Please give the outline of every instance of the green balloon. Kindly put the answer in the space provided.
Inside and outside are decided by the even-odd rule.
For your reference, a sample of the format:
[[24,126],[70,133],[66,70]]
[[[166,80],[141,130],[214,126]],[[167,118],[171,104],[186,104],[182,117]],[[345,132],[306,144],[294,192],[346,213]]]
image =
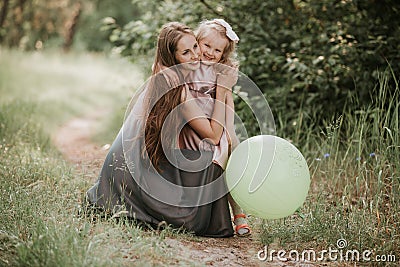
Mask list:
[[226,180],[228,188],[234,200],[248,213],[260,218],[269,219],[276,219],[286,217],[294,213],[298,208],[302,206],[307,196],[310,184],[310,175],[307,163],[300,151],[293,145],[284,139],[270,135],[259,135],[247,139],[238,145],[231,155],[228,161],[226,171]]

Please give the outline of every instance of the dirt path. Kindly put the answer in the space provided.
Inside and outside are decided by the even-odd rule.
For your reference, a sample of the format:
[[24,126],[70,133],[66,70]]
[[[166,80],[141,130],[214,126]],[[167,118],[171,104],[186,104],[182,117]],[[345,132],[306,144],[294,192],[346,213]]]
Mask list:
[[82,118],[75,118],[62,125],[54,136],[53,141],[66,160],[75,165],[78,169],[82,170],[83,174],[94,181],[96,178],[103,163],[105,157],[108,151],[108,147],[106,144],[102,147],[93,143],[91,140],[92,136],[97,124],[96,124],[103,114],[101,113],[94,113]]
[[[257,257],[257,252],[263,247],[257,238],[258,234],[255,231],[251,237],[243,238],[234,237],[225,239],[205,238],[201,238],[195,241],[169,238],[166,240],[167,244],[176,249],[177,256],[177,260],[190,257],[190,259],[203,264],[213,266],[310,266],[307,264],[296,264],[292,262],[261,262]],[[91,142],[91,137],[96,127],[96,123],[103,114],[97,112],[82,118],[77,118],[73,119],[61,126],[53,138],[54,142],[63,155],[66,160],[75,165],[78,170],[82,170],[85,178],[95,181],[105,158],[109,145],[101,146],[95,144]]]

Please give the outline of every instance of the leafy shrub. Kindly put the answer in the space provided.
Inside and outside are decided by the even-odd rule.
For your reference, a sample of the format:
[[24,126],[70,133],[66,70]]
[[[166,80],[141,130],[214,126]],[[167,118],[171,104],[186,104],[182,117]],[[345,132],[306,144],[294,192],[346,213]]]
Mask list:
[[[242,72],[249,76],[262,90],[270,104],[278,123],[278,130],[283,134],[290,136],[295,135],[298,123],[299,109],[302,113],[302,123],[311,127],[321,125],[325,121],[337,116],[348,106],[367,106],[371,100],[372,89],[376,86],[378,73],[386,68],[389,64],[395,73],[400,71],[399,50],[400,36],[398,24],[399,20],[400,4],[394,0],[377,1],[299,1],[246,1],[241,0],[212,2],[208,1],[149,1],[139,4],[134,0],[143,15],[123,26],[112,23],[106,26],[113,30],[110,39],[123,55],[136,60],[142,55],[153,57],[155,40],[160,26],[169,21],[181,21],[194,28],[202,20],[217,17],[226,19],[241,38],[238,49]],[[238,112],[246,113],[241,106],[237,104]]]

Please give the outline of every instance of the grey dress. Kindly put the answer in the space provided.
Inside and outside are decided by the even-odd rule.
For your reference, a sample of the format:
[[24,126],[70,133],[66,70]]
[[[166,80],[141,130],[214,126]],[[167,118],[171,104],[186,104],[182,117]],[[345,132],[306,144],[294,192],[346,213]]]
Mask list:
[[157,170],[151,164],[147,156],[141,152],[144,144],[143,131],[144,120],[143,103],[146,103],[146,90],[143,90],[131,107],[123,126],[114,141],[106,158],[97,181],[86,193],[86,200],[90,206],[95,207],[112,214],[117,214],[121,211],[132,219],[154,227],[164,221],[176,228],[182,228],[199,236],[218,237],[233,237],[233,228],[227,198],[228,191],[225,182],[223,169],[213,161],[213,152],[186,149],[173,146],[165,149],[166,160],[160,163]]

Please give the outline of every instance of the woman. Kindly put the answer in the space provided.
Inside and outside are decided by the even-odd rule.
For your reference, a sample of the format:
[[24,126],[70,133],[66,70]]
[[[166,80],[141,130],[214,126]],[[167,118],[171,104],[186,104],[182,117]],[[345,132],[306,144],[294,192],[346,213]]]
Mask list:
[[173,67],[183,83],[171,90],[160,70],[155,67],[152,78],[144,85],[143,90],[130,108],[123,126],[109,151],[97,182],[87,193],[86,197],[89,204],[116,215],[122,213],[133,219],[152,225],[157,225],[164,221],[176,227],[181,227],[198,235],[214,237],[229,237],[234,235],[227,200],[227,191],[222,174],[222,168],[213,162],[213,152],[208,150],[198,151],[179,148],[179,140],[186,131],[180,131],[188,126],[194,129],[207,145],[217,145],[222,135],[225,122],[225,103],[227,95],[235,80],[232,75],[221,75],[217,81],[224,86],[217,86],[214,107],[210,119],[195,102],[188,90],[188,83],[184,80],[190,72],[200,67],[199,59],[200,53],[196,39],[192,31],[185,25],[175,22],[164,25],[159,35],[154,66]]

